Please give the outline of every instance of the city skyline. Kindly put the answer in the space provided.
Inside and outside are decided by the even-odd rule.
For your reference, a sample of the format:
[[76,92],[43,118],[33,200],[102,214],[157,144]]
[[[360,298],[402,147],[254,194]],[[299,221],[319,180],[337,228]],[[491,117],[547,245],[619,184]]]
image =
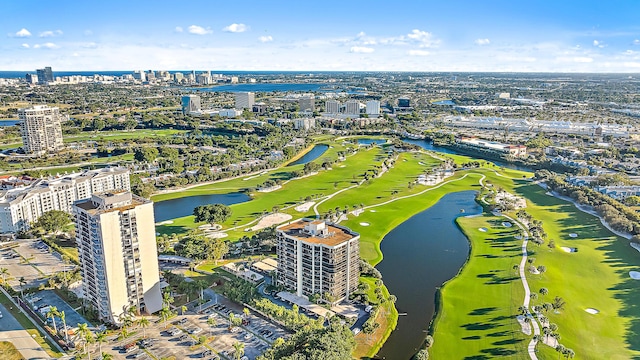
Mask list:
[[325,2],[321,4],[287,3],[283,1],[230,3],[191,2],[189,9],[174,9],[172,3],[142,1],[133,3],[117,1],[104,9],[90,3],[61,2],[45,6],[33,1],[6,3],[3,8],[8,15],[0,26],[0,50],[4,55],[0,61],[0,69],[21,71],[50,66],[57,70],[186,69],[314,71],[505,71],[528,72],[637,72],[640,68],[640,28],[635,24],[633,15],[640,11],[640,4],[631,2],[551,2],[519,3],[492,1],[480,5],[457,1],[445,3],[412,1],[393,5],[382,1]]

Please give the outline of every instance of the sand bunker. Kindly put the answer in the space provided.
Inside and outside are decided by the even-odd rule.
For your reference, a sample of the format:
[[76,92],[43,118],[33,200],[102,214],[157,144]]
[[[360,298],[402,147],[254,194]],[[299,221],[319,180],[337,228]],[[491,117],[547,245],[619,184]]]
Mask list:
[[481,232],[486,232],[488,231],[487,228],[482,227],[477,229]]
[[630,271],[629,274],[630,277],[635,280],[640,280],[640,272],[634,271]]
[[272,187],[266,188],[261,188],[256,191],[261,192],[265,193],[275,191],[281,188],[283,186],[277,185]]
[[358,216],[364,212],[364,210],[362,209],[358,209],[351,212],[351,214],[355,216]]
[[156,225],[166,225],[173,224],[173,221],[171,220],[168,220],[164,221],[156,223]]
[[531,327],[530,323],[525,322],[525,317],[522,315],[518,315],[516,318],[521,327],[522,332],[527,335],[531,335]]
[[575,233],[571,233],[570,232],[569,237],[574,238],[576,238],[578,235]]
[[299,212],[306,212],[316,203],[313,201],[309,201],[295,207],[294,209]]
[[375,210],[370,210],[370,212],[374,213],[377,211]]
[[219,238],[224,238],[228,236],[228,234],[223,232],[212,232],[205,235],[207,236],[207,237],[216,239]]
[[341,165],[338,167],[342,168],[346,167],[346,165]]
[[568,253],[578,252],[576,248],[562,247],[561,248],[562,250]]
[[591,308],[588,308],[584,310],[586,311],[586,312],[590,314],[594,314],[594,315],[599,313],[599,310]]
[[293,218],[291,215],[283,213],[274,213],[276,214],[271,214],[264,217],[259,220],[258,224],[248,229],[248,231],[255,231],[263,229],[271,226],[276,225],[289,220]]
[[509,228],[513,226],[510,222],[502,222],[502,226]]
[[362,226],[369,226],[370,224],[366,222],[360,222],[359,224]]

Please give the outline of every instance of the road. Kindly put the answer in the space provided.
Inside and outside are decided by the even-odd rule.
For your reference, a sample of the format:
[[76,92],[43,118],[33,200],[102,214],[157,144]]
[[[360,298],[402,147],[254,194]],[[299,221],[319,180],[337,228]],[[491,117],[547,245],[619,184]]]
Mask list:
[[20,324],[15,318],[4,306],[0,304],[0,310],[3,316],[0,320],[0,341],[9,341],[14,345],[24,358],[29,359],[36,359],[40,358],[45,359],[51,358]]

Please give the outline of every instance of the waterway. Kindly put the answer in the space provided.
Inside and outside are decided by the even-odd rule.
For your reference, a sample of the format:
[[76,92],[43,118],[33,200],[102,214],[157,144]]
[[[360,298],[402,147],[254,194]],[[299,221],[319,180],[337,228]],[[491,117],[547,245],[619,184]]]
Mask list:
[[7,127],[17,125],[19,124],[19,120],[7,119],[0,119],[0,127]]
[[302,157],[295,161],[287,165],[289,166],[301,164],[305,164],[312,161],[316,159],[326,152],[329,147],[328,145],[324,144],[318,144],[313,147],[309,152],[305,153]]
[[192,215],[195,207],[203,205],[221,203],[221,204],[230,205],[245,202],[250,200],[250,197],[244,193],[234,192],[235,193],[219,194],[213,194],[185,197],[167,200],[154,203],[154,213],[156,222],[160,222],[184,216]]
[[490,162],[497,166],[522,171],[535,172],[535,170],[526,166],[518,165],[506,162],[489,159],[484,159],[476,154],[476,156],[466,153],[461,152],[448,148],[440,146],[434,145],[431,141],[427,140],[401,139],[405,142],[420,146],[424,149],[446,154],[463,155]]
[[384,258],[377,266],[389,291],[397,297],[396,307],[400,313],[406,313],[406,316],[399,316],[397,327],[377,355],[381,359],[408,360],[420,347],[426,336],[426,331],[434,314],[436,289],[457,274],[467,258],[470,249],[468,240],[454,222],[457,217],[482,213],[482,209],[475,201],[475,191],[463,191],[446,194],[435,205],[405,221],[386,235],[380,245]]

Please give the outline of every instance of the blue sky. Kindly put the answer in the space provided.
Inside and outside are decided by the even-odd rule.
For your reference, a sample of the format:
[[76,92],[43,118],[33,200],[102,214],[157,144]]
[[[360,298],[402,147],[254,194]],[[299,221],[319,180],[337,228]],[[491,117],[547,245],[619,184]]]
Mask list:
[[640,72],[640,1],[594,1],[532,0],[444,1],[379,1],[375,0],[273,1],[195,1],[64,1],[0,0],[0,70],[30,70],[50,65],[56,70],[200,69],[223,70],[347,70],[370,71],[463,71]]

